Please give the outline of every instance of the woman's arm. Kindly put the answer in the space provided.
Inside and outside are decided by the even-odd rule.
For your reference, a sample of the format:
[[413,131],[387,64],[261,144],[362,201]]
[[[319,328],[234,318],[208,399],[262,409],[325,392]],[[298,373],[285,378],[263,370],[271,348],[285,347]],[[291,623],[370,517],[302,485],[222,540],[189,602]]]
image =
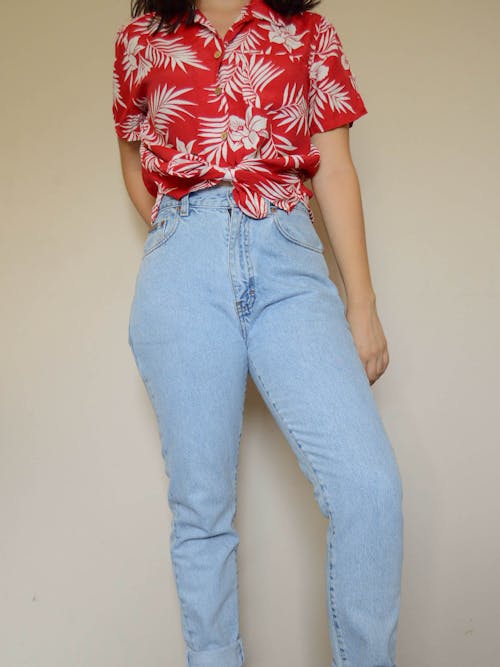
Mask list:
[[346,313],[360,357],[364,365],[371,385],[383,373],[389,361],[386,339],[376,311],[376,297],[370,275],[360,188],[356,170],[352,160],[349,143],[349,127],[345,125],[332,130],[315,134],[310,138],[320,151],[321,157],[319,169],[311,180],[312,188],[328,233],[345,287],[347,296]]
[[150,225],[151,212],[155,199],[148,191],[143,181],[142,174],[142,170],[139,153],[140,141],[131,142],[118,138],[119,149],[122,173],[126,189],[130,198],[136,209],[148,226]]

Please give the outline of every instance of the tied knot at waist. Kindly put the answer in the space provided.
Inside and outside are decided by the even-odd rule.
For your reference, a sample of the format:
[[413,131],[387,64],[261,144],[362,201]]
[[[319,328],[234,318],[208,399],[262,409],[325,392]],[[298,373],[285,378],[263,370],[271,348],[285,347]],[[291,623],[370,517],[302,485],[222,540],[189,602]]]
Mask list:
[[223,166],[210,162],[202,157],[187,153],[174,155],[166,165],[166,172],[173,176],[188,178],[213,178],[220,179],[235,180],[235,173],[236,167]]

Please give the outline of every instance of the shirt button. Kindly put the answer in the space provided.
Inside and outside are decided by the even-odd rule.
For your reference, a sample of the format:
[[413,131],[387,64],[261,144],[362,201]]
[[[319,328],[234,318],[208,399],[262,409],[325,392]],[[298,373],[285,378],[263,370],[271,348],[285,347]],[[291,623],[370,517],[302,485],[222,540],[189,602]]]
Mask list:
[[214,55],[214,58],[219,58],[222,54],[223,53],[219,50],[216,50],[213,55]]
[[219,86],[217,86],[214,91],[216,95],[220,95],[222,91],[222,88]]
[[221,138],[224,139],[228,138],[227,137],[227,131],[223,131],[221,134]]

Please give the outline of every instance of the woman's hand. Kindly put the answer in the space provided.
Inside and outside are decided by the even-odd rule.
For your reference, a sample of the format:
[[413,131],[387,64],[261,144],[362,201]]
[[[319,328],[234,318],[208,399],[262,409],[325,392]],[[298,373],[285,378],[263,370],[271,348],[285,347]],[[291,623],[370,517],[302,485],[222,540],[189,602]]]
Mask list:
[[346,314],[358,353],[364,366],[371,386],[382,374],[389,364],[389,358],[386,339],[376,310],[376,306],[373,300],[348,302]]

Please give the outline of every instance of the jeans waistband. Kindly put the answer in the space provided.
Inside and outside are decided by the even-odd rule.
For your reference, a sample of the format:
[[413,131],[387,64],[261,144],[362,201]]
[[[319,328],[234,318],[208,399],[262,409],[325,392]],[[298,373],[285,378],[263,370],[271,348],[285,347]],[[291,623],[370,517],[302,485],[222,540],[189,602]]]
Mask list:
[[[206,187],[202,189],[186,193],[179,200],[168,194],[163,194],[159,206],[159,212],[171,207],[179,208],[180,215],[188,215],[190,205],[211,208],[216,208],[227,207],[236,208],[237,204],[232,193],[234,186],[232,182],[224,180],[213,186]],[[268,197],[262,196],[270,208],[275,206]]]

